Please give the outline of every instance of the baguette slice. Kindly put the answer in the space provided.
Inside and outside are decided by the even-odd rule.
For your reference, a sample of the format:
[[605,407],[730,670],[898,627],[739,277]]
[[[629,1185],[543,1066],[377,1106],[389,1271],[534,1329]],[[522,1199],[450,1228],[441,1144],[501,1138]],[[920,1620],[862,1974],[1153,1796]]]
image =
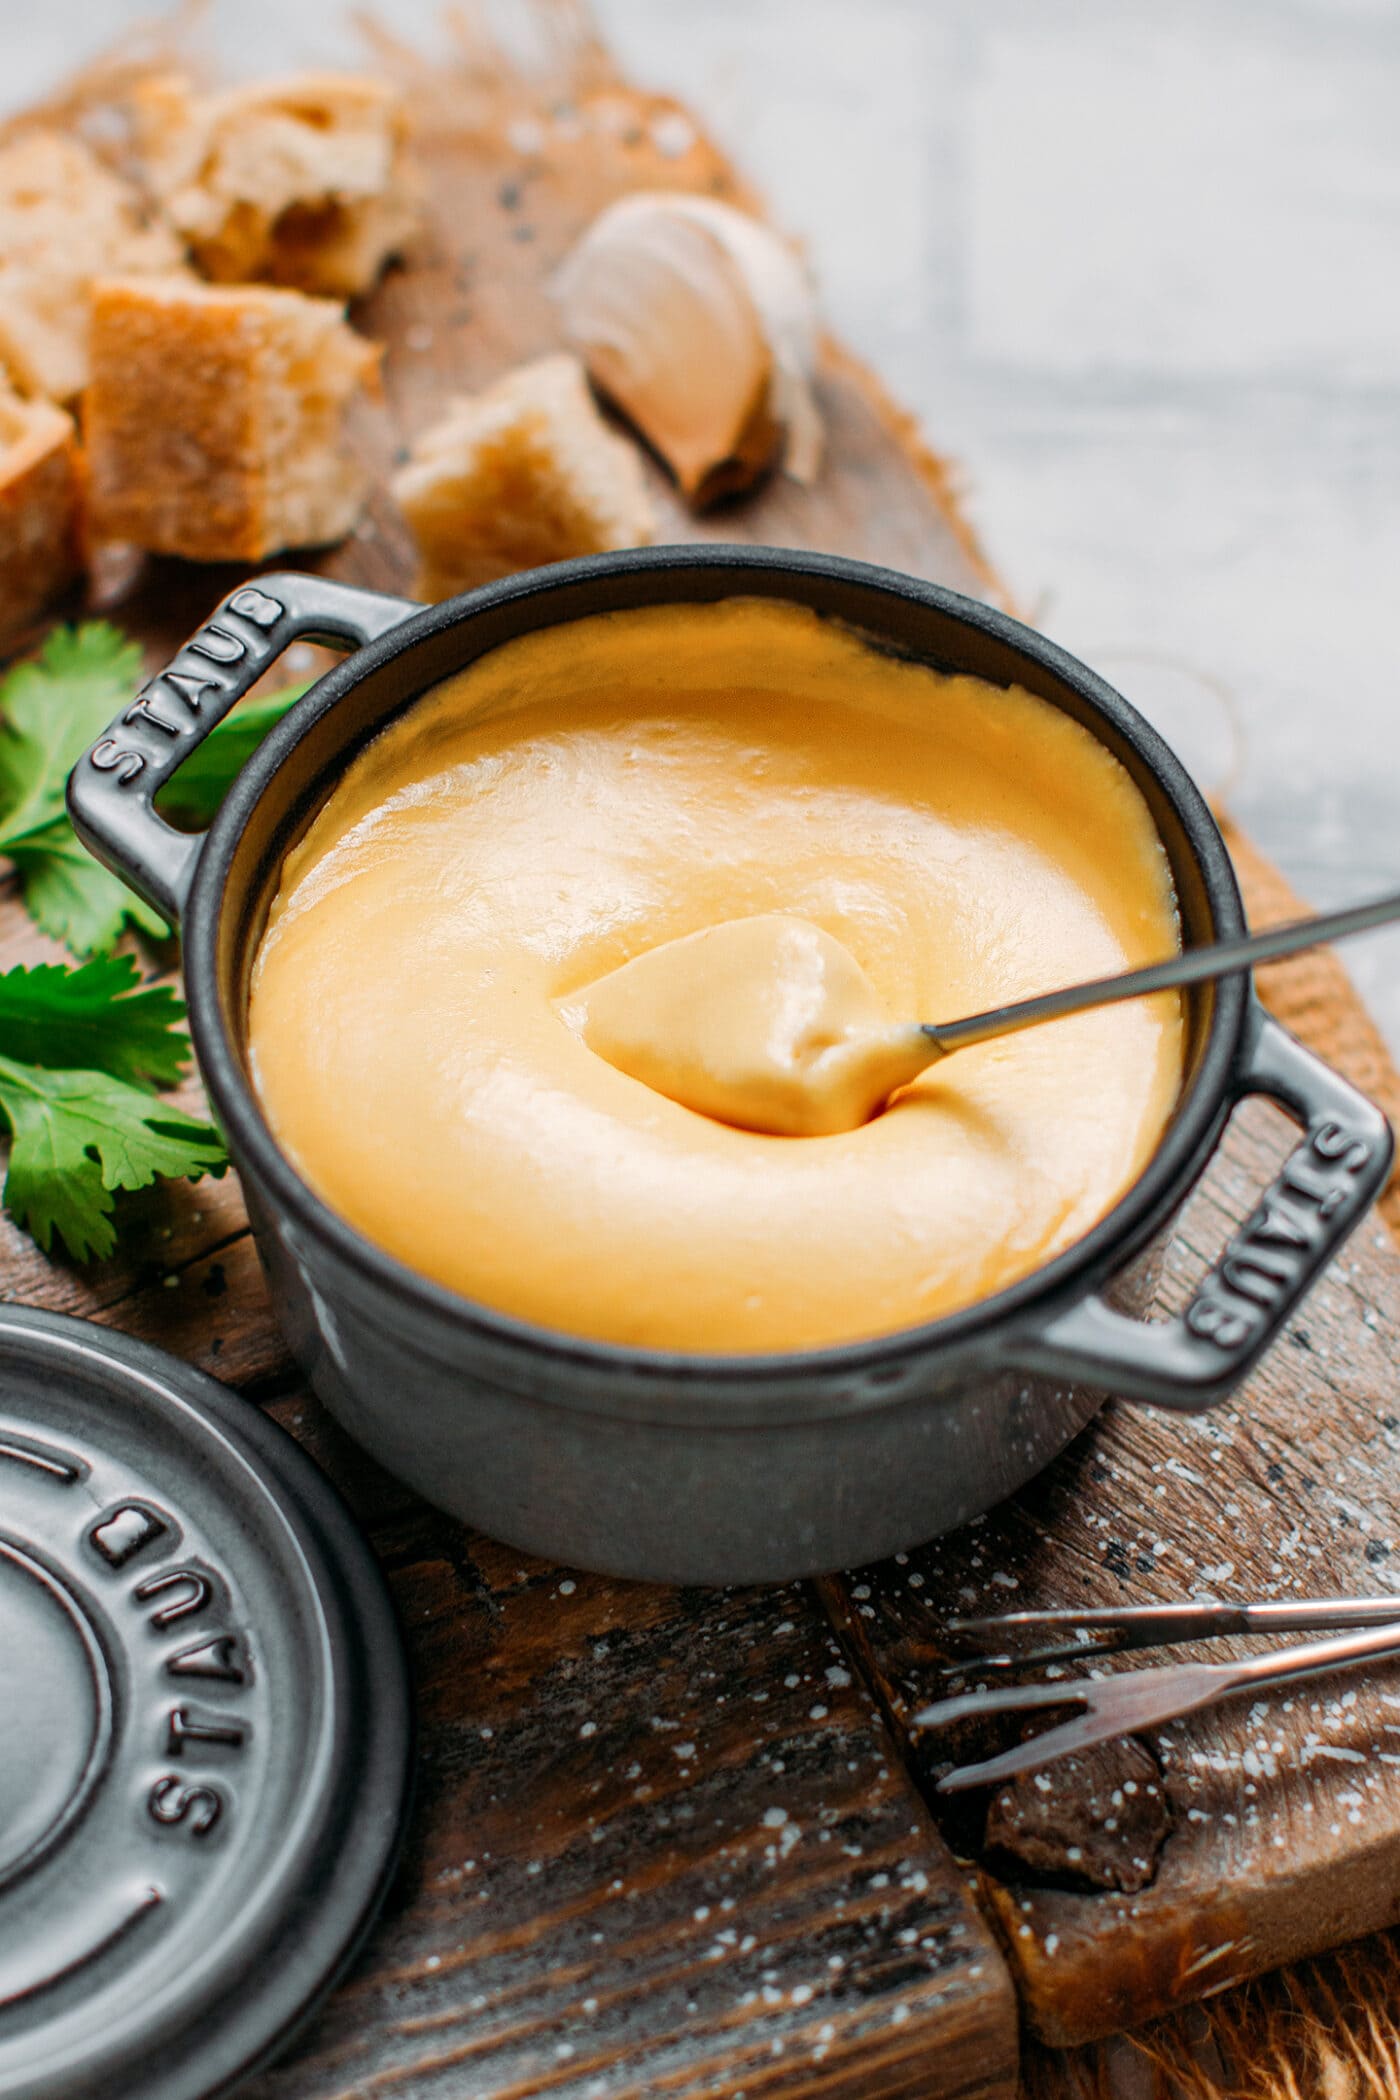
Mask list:
[[277,550],[339,540],[353,525],[367,492],[367,474],[345,444],[344,418],[349,404],[377,382],[378,350],[346,325],[340,304],[261,286],[212,287],[174,276],[100,279],[93,288],[93,377],[84,401],[91,537],[202,561],[256,561]]
[[203,274],[219,282],[262,280],[341,298],[366,292],[415,228],[419,215],[418,187],[409,162],[403,99],[393,86],[363,76],[326,73],[251,85],[200,97],[181,76],[160,76],[141,83],[133,95],[138,145],[149,185],[187,241]]
[[443,598],[496,575],[588,553],[648,543],[654,538],[654,516],[639,457],[630,443],[607,428],[594,402],[581,363],[571,355],[558,353],[514,370],[478,396],[454,399],[444,417],[420,436],[391,488],[414,533],[422,561],[419,590],[427,598]]
[[24,132],[0,146],[0,363],[22,392],[65,402],[80,392],[88,376],[88,291],[95,274],[176,270],[184,258],[182,246],[165,223],[149,220],[140,194],[109,172],[81,142],[50,129]]
[[81,486],[75,425],[69,415],[49,402],[24,400],[0,384],[0,649],[8,646],[77,575],[80,563],[79,518]]

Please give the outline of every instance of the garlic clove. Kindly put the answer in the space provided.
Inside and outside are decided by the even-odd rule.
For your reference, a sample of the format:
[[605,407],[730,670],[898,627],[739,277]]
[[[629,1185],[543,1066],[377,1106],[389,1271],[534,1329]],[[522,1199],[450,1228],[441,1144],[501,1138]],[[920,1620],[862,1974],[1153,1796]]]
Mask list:
[[787,471],[804,482],[814,478],[821,457],[822,427],[810,384],[816,349],[815,309],[806,274],[791,251],[763,224],[718,201],[667,193],[638,193],[606,209],[567,257],[555,280],[567,337],[582,353],[594,382],[620,406],[672,469],[685,495],[698,505],[751,485],[782,453]]
[[[697,497],[716,468],[755,451],[753,474],[769,465],[778,435],[764,415],[773,363],[755,309],[739,273],[711,231],[667,213],[626,210],[605,214],[560,272],[566,335],[584,354],[592,378],[621,406],[670,465],[687,496]],[[766,425],[756,449],[754,425]]]
[[676,199],[688,221],[706,227],[726,248],[742,274],[773,358],[769,411],[785,433],[784,471],[804,485],[814,480],[820,466],[825,432],[812,387],[818,349],[818,323],[814,291],[804,266],[792,249],[762,222],[714,199],[686,197]]

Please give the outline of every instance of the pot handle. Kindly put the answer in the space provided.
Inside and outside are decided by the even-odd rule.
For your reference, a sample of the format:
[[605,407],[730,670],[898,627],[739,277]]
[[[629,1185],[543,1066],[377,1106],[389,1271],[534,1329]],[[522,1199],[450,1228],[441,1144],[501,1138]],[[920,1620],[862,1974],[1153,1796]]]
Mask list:
[[1183,1313],[1162,1321],[1139,1321],[1113,1309],[1097,1294],[1080,1301],[1034,1334],[1025,1356],[1037,1370],[1105,1389],[1115,1395],[1185,1412],[1205,1409],[1233,1389],[1266,1350],[1385,1184],[1395,1146],[1390,1126],[1378,1107],[1301,1044],[1252,998],[1244,1053],[1234,1085],[1234,1100],[1261,1093],[1278,1103],[1307,1133],[1258,1204],[1199,1284]]
[[67,806],[76,834],[89,851],[174,925],[178,924],[203,837],[177,831],[154,811],[154,797],[193,750],[293,641],[303,638],[358,647],[371,642],[423,608],[418,604],[315,575],[288,572],[263,576],[232,591],[165,669],[151,678],[74,767],[68,781]]

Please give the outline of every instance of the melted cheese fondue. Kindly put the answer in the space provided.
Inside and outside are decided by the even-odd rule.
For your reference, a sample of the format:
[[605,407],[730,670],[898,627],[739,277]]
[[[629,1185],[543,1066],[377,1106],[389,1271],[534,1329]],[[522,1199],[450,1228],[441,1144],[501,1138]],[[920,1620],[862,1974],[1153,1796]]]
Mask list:
[[[1157,1143],[1181,1079],[1182,1023],[1177,994],[1086,1013],[970,1049],[924,1072],[867,1122],[848,1103],[820,1135],[775,1135],[720,1120],[737,1098],[695,1095],[706,1057],[734,1057],[734,1005],[705,964],[715,945],[693,938],[737,921],[747,957],[742,992],[810,1100],[840,1070],[843,1046],[892,1022],[947,1018],[1161,958],[1178,944],[1168,866],[1145,803],[1122,767],[1088,732],[1042,700],[884,655],[841,627],[781,601],[739,600],[601,615],[505,644],[425,696],[359,755],[287,861],[253,975],[249,1034],[254,1080],[274,1134],[315,1190],[361,1232],[419,1272],[499,1310],[574,1334],[682,1351],[756,1352],[834,1344],[934,1319],[1023,1277],[1083,1236],[1139,1174]],[[623,966],[665,954],[643,978]]]
[[560,1006],[587,1043],[609,1062],[676,1101],[738,1128],[795,1136],[826,1135],[859,1127],[933,1061],[915,1029],[891,1021],[872,982],[847,949],[820,928],[787,914],[769,913],[723,923],[646,950]]

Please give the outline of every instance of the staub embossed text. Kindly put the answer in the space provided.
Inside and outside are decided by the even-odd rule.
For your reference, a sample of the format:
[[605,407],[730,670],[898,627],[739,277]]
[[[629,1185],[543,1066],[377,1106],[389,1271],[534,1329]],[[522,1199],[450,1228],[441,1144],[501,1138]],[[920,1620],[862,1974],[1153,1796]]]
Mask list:
[[1355,1180],[1373,1156],[1372,1142],[1330,1120],[1313,1129],[1307,1142],[1288,1159],[1273,1186],[1231,1241],[1216,1271],[1206,1280],[1187,1309],[1185,1319],[1190,1333],[1227,1351],[1239,1350],[1270,1324],[1280,1302],[1291,1296],[1333,1238],[1328,1229],[1349,1207],[1361,1208],[1368,1199]]
[[[234,593],[216,615],[186,643],[172,663],[143,687],[120,718],[123,728],[155,732],[153,739],[139,735],[125,742],[110,734],[93,746],[88,755],[90,765],[100,772],[113,774],[120,785],[127,788],[149,772],[153,776],[146,784],[148,794],[175,770],[184,754],[187,734],[193,730],[209,695],[241,694],[280,652],[270,635],[286,612],[283,603],[250,585]],[[235,665],[240,668],[236,682],[227,672]]]

